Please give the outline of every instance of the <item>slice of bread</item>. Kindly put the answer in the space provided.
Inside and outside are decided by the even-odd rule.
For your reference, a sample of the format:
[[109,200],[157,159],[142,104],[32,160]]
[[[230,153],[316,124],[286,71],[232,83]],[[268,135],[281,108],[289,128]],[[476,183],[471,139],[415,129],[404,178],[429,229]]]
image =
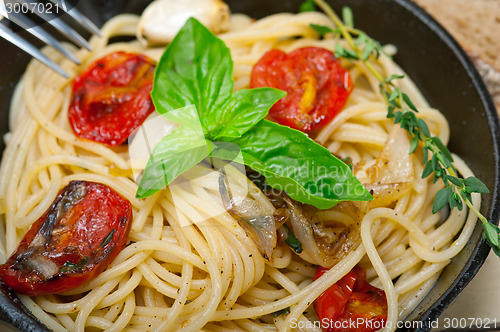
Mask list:
[[500,113],[500,0],[413,0],[429,13],[442,25],[448,30],[470,56],[487,85]]

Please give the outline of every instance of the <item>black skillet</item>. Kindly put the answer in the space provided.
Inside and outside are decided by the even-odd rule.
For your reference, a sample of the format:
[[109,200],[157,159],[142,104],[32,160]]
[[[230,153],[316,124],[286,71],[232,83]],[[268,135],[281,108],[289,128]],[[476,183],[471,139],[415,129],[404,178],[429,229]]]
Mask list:
[[[483,83],[466,55],[449,34],[428,15],[414,4],[406,0],[329,0],[337,12],[346,4],[353,9],[356,26],[365,31],[382,43],[392,43],[399,49],[395,59],[414,80],[432,106],[441,110],[450,122],[451,132],[450,149],[462,157],[480,179],[488,185],[491,194],[483,196],[482,213],[496,223],[499,218],[500,210],[495,204],[498,200],[500,188],[499,172],[500,168],[499,155],[500,132],[497,114]],[[405,320],[421,322],[419,327],[405,330],[426,331],[430,329],[429,323],[435,320],[476,274],[491,249],[481,240],[481,226],[478,224],[469,242],[461,253],[445,269],[434,287]],[[8,43],[0,39],[2,53],[0,85],[0,135],[8,131],[8,107],[14,86],[31,58]],[[122,12],[140,13],[149,1],[139,0],[84,0],[77,4],[80,9],[100,25],[111,17]],[[0,299],[0,319],[13,325],[23,331],[46,331],[45,327],[35,320],[20,303],[16,296],[2,285]],[[234,12],[242,12],[258,18],[277,12],[297,12],[301,0],[270,1],[266,0],[226,0]],[[0,150],[4,148],[1,141]]]

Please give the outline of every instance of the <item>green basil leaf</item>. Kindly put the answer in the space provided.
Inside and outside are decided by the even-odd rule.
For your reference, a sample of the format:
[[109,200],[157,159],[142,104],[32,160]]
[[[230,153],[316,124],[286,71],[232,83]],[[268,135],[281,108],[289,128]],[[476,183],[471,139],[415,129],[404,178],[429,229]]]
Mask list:
[[[240,147],[245,164],[263,175],[270,186],[278,190],[284,190],[291,198],[300,202],[313,205],[321,209],[330,208],[342,201],[366,201],[374,199],[367,190],[352,173],[349,167],[332,155],[330,151],[315,142],[302,132],[265,120],[263,120],[241,137],[231,141]],[[225,151],[218,143],[219,148],[213,153],[217,158],[229,159],[236,154]]]
[[164,188],[184,172],[190,169],[209,155],[209,147],[210,141],[206,140],[200,131],[186,126],[183,126],[176,129],[166,136],[155,146],[144,171],[136,194],[137,198],[145,198]]
[[213,140],[218,140],[222,138],[235,138],[240,137],[268,114],[269,110],[277,101],[286,96],[286,92],[277,89],[269,88],[258,88],[256,89],[236,91],[217,112],[217,120],[209,125],[208,130],[213,133]]
[[216,111],[232,94],[234,85],[233,78],[233,64],[229,48],[218,38],[194,18],[190,18],[179,32],[163,54],[157,66],[152,92],[152,100],[157,111],[161,114],[191,105],[196,107],[204,130],[208,138],[211,138],[207,130],[208,125],[216,120],[218,115]]
[[160,114],[164,117],[174,122],[196,129],[202,133],[203,133],[203,129],[201,125],[201,121],[199,117],[198,111],[194,105],[188,105],[188,106],[170,111],[167,113]]

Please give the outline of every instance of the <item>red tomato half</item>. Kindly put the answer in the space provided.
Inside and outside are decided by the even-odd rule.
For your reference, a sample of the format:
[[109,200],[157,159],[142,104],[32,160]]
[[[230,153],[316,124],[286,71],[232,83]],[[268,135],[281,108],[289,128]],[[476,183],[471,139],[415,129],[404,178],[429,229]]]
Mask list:
[[[329,288],[317,298],[314,304],[315,310],[323,326],[329,325],[322,330],[325,332],[344,331],[357,332],[370,332],[375,331],[384,326],[387,316],[387,305],[385,292],[371,285],[366,282],[366,272],[361,268],[357,266],[345,276]],[[328,271],[328,268],[319,267],[316,272],[314,279],[318,278]]]
[[146,118],[155,109],[150,96],[155,68],[155,62],[144,55],[116,52],[108,55],[92,63],[87,69],[74,79],[72,100],[68,111],[69,121],[75,134],[79,137],[113,146],[122,144],[137,127],[141,125]]
[[353,84],[349,72],[342,67],[331,51],[317,47],[308,47],[295,50],[288,54],[280,50],[275,49],[267,52],[252,69],[250,88],[265,87],[271,87],[287,91],[287,96],[278,101],[270,110],[269,116],[278,123],[306,132],[319,129],[331,121],[334,117],[343,107],[353,88]]
[[80,181],[71,181],[59,194],[44,215],[34,223],[21,242],[16,252],[0,268],[0,277],[4,283],[16,291],[31,296],[64,292],[72,289],[95,277],[105,269],[125,246],[132,219],[131,204],[112,189],[102,184]]

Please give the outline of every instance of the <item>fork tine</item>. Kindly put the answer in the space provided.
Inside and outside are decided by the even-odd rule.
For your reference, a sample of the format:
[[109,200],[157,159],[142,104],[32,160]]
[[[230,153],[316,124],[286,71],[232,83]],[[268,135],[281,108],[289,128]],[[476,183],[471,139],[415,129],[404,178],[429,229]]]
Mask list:
[[77,58],[58,41],[48,33],[40,27],[35,24],[32,20],[21,14],[17,13],[12,13],[8,15],[8,19],[36,37],[45,43],[51,46],[57,50],[67,58],[73,62],[77,64],[81,63],[78,58]]
[[54,62],[47,57],[36,48],[21,37],[16,34],[10,29],[4,25],[0,23],[0,36],[23,50],[28,53],[41,62],[65,78],[69,78],[69,75],[59,66]]
[[99,28],[89,19],[84,15],[75,7],[72,8],[68,10],[68,9],[64,1],[58,0],[50,0],[51,2],[55,4],[61,8],[68,14],[76,21],[82,25],[85,29],[91,33],[98,35],[100,37],[102,36]]
[[72,41],[76,43],[78,45],[85,48],[90,51],[91,47],[89,43],[73,29],[70,27],[63,21],[59,18],[55,18],[48,21],[51,25],[63,34]]
[[[59,18],[52,14],[46,12],[34,11],[35,14],[47,22],[64,35],[69,39],[78,45],[87,49],[92,50],[88,42],[73,29],[63,21]],[[30,3],[26,0],[18,0],[18,2],[22,4],[26,4],[29,8]]]

